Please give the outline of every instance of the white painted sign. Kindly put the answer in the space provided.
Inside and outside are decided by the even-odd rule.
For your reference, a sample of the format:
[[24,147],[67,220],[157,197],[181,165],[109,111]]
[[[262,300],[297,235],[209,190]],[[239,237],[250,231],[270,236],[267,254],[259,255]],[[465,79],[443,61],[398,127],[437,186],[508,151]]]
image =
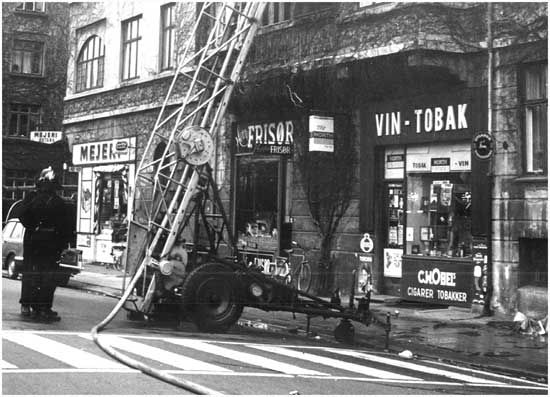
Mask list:
[[401,135],[404,128],[411,128],[416,134],[427,133],[443,133],[464,130],[469,128],[467,114],[468,106],[467,102],[458,104],[430,107],[422,107],[414,108],[412,114],[400,111],[395,111],[379,113],[375,113],[375,124],[378,137],[387,136]]
[[363,252],[368,253],[372,252],[374,247],[373,241],[370,237],[369,233],[365,233],[363,237],[360,242],[360,247]]
[[334,152],[334,117],[317,116],[311,115],[309,117],[309,131],[310,135],[309,142],[309,151],[315,151]]
[[62,138],[62,131],[31,131],[30,134],[30,140],[33,141],[50,144],[61,140]]
[[105,141],[99,141],[73,145],[73,165],[106,164],[135,161],[136,137],[131,137],[129,138],[122,138]]
[[428,172],[452,172],[471,171],[471,151],[469,145],[460,143],[445,145],[436,145],[413,147],[407,148],[406,161],[406,172],[420,172],[424,173]]

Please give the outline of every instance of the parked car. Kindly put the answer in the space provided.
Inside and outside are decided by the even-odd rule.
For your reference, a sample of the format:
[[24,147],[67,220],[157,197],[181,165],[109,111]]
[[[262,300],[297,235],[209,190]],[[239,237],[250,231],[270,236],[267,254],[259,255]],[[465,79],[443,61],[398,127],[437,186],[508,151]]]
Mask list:
[[[9,279],[17,279],[20,273],[23,262],[23,238],[25,229],[18,219],[11,219],[6,222],[2,232],[2,269],[7,271]],[[71,276],[77,274],[82,270],[81,251],[73,249],[63,251],[60,260],[61,276],[58,284],[63,286],[67,284]]]

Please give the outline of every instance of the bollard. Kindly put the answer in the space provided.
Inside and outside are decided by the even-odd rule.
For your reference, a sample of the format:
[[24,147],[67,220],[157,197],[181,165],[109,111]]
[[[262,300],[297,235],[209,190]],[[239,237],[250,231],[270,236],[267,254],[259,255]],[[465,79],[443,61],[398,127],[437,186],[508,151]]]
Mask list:
[[389,337],[391,329],[391,316],[389,312],[387,312],[386,317],[385,331],[386,335],[385,342],[385,351],[389,351]]

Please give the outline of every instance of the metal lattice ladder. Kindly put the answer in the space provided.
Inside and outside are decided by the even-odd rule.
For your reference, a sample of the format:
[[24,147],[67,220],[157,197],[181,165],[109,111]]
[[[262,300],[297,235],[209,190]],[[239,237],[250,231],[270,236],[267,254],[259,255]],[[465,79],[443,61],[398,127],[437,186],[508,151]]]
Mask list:
[[[203,187],[205,171],[210,176],[209,161],[214,151],[214,139],[224,115],[233,89],[240,76],[241,70],[258,26],[265,4],[257,2],[237,3],[215,3],[207,2],[202,5],[180,62],[144,151],[140,164],[136,171],[135,185],[129,202],[131,206],[126,267],[130,274],[142,273],[147,267],[154,267],[158,260],[169,254],[189,215],[189,210],[193,199]],[[198,44],[202,32],[206,32],[204,43]],[[154,279],[149,286],[147,295],[151,294],[154,287]],[[145,306],[141,311],[148,311]]]

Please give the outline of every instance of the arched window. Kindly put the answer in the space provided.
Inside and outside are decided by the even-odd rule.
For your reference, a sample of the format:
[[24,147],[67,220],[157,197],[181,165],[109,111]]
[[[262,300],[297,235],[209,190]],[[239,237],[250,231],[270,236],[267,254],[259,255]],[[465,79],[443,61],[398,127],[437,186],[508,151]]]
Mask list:
[[104,69],[104,57],[105,49],[101,39],[99,36],[94,35],[85,42],[81,50],[77,60],[76,83],[76,91],[78,92],[104,86],[103,85]]

